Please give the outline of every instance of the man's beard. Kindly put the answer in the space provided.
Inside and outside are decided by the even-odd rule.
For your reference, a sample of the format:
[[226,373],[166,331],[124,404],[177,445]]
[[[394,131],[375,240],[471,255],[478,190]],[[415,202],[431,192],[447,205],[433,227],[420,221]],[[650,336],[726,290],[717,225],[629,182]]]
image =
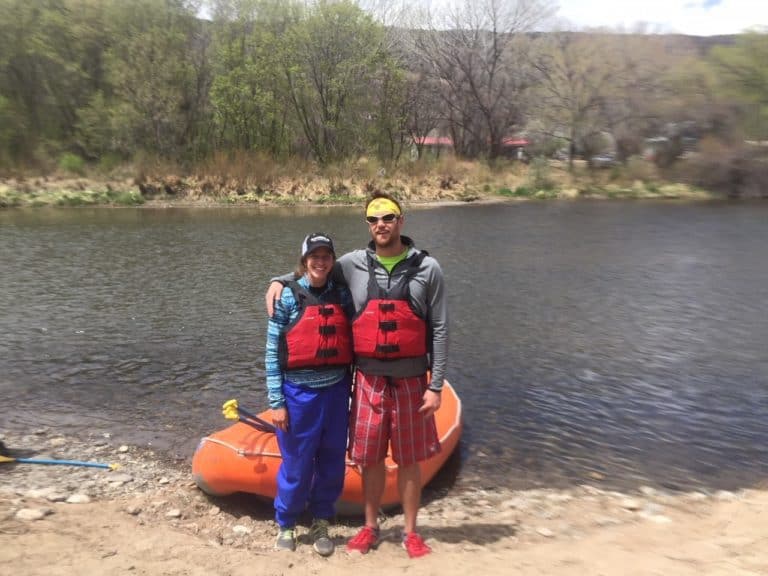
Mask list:
[[398,245],[399,237],[394,234],[390,233],[387,237],[383,237],[378,234],[374,235],[374,244],[379,247],[384,248],[388,248]]

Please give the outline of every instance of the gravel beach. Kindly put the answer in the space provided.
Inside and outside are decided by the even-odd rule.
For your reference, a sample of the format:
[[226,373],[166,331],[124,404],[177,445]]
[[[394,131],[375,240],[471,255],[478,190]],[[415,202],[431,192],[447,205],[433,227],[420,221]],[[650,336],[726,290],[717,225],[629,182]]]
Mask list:
[[344,542],[360,527],[360,517],[339,517],[331,530],[338,549],[330,559],[317,556],[307,542],[307,525],[300,526],[299,547],[294,553],[271,550],[276,529],[270,503],[246,495],[217,499],[205,495],[193,484],[187,463],[169,462],[151,452],[112,444],[107,437],[72,440],[44,428],[25,435],[0,432],[0,438],[15,457],[70,459],[119,464],[116,470],[72,466],[0,463],[0,575],[164,574],[168,575],[313,574],[356,575],[361,569],[374,575],[406,570],[418,574],[462,574],[467,572],[492,574],[741,575],[768,574],[768,492],[763,487],[735,492],[667,493],[643,486],[633,493],[619,493],[584,484],[567,490],[463,490],[428,495],[420,519],[420,529],[435,553],[422,559],[409,560],[399,544],[402,517],[397,509],[381,516],[383,542],[366,556],[346,552]]

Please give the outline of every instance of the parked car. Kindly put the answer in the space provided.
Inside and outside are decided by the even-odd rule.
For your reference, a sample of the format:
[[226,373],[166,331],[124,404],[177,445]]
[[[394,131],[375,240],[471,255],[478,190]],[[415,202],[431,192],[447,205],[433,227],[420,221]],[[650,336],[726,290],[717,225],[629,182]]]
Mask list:
[[594,168],[609,168],[617,164],[617,160],[613,154],[600,154],[591,157],[589,161],[589,165]]

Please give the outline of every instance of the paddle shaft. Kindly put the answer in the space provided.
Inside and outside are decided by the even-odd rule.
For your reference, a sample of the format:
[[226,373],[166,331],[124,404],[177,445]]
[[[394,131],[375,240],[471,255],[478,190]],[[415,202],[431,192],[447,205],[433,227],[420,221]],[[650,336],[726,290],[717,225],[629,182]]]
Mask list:
[[237,410],[240,415],[240,421],[250,425],[259,430],[267,432],[276,432],[275,426],[253,414],[245,409],[238,407]]
[[93,462],[89,462],[73,460],[38,459],[18,458],[13,458],[0,456],[0,463],[8,463],[12,462],[34,464],[57,465],[65,465],[89,467],[108,469],[112,469],[114,465]]

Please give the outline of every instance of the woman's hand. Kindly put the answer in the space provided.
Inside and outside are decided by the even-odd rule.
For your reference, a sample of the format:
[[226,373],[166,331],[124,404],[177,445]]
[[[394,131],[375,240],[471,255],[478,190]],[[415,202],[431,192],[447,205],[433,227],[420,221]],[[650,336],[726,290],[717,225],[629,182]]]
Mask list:
[[280,408],[276,409],[272,409],[272,422],[275,427],[285,432],[288,430],[288,426],[289,422],[288,413],[286,408]]

